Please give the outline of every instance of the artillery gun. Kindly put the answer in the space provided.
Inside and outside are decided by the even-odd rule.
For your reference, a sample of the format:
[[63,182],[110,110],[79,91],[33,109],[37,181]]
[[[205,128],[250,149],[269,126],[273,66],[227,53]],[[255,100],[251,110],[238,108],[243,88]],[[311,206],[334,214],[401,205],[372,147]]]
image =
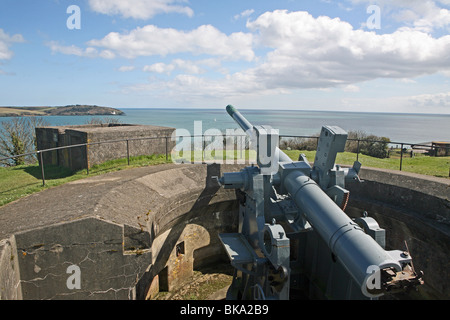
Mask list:
[[352,219],[344,212],[349,196],[349,191],[345,189],[345,184],[351,181],[361,182],[358,175],[361,167],[360,162],[355,162],[352,168],[343,168],[335,164],[337,152],[343,152],[348,134],[337,126],[324,126],[321,131],[313,167],[303,154],[294,162],[278,148],[279,134],[269,126],[254,126],[232,106],[227,106],[227,112],[250,138],[257,151],[257,166],[249,166],[238,172],[226,173],[217,181],[224,189],[235,189],[239,203],[239,225],[237,233],[221,234],[220,239],[235,270],[232,283],[227,293],[227,300],[286,300],[298,298],[327,299],[373,299],[389,293],[407,290],[423,283],[422,272],[416,273],[409,252],[402,250],[385,251],[385,232],[376,221],[365,213],[360,218]]

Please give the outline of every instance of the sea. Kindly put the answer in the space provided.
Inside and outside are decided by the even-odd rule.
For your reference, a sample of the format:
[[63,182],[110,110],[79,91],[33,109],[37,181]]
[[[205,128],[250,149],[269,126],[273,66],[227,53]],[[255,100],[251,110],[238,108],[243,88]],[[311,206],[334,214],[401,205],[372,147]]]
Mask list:
[[[404,143],[411,144],[428,143],[432,141],[445,141],[450,142],[450,114],[412,114],[321,111],[293,110],[271,110],[239,109],[242,115],[253,125],[267,125],[279,130],[280,136],[309,136],[318,134],[324,125],[338,126],[347,131],[362,131],[369,135],[389,138],[392,143]],[[123,124],[133,124],[166,126],[175,128],[184,134],[188,132],[194,135],[203,134],[211,129],[218,129],[225,133],[227,129],[238,129],[237,125],[224,109],[170,109],[120,108],[126,115],[116,116],[50,116],[42,117],[51,126],[81,125],[87,123],[93,118],[103,119],[108,118],[116,119]],[[7,121],[11,118],[0,118],[0,122]]]

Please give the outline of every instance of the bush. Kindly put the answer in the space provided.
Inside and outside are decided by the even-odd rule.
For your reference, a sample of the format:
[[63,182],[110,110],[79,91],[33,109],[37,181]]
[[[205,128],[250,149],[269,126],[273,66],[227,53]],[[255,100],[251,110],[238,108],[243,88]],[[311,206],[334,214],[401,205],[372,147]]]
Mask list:
[[[362,154],[378,158],[388,158],[388,146],[390,142],[390,139],[385,137],[380,137],[373,135],[368,135],[362,131],[349,131],[345,149],[345,151],[354,153],[358,152]],[[281,140],[280,144],[280,148],[284,150],[293,150],[314,151],[317,149],[318,135],[308,138],[286,138]],[[359,147],[357,139],[359,141]]]
[[314,137],[308,138],[303,138],[295,137],[297,138],[282,139],[280,143],[280,149],[289,150],[300,150],[313,151],[317,149],[317,145],[318,139]]
[[378,158],[386,158],[389,156],[388,151],[388,146],[391,141],[386,137],[380,137],[373,135],[368,135],[362,131],[350,131],[348,134],[348,138],[346,146],[346,151],[356,153],[358,152],[358,141],[359,139],[359,152],[366,155]]

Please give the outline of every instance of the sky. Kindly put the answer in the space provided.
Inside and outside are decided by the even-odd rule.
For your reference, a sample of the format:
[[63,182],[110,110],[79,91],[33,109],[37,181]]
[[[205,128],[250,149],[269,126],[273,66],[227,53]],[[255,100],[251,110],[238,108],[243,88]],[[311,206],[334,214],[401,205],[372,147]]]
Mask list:
[[0,0],[0,106],[59,106],[73,104],[86,104],[122,108],[223,108],[230,103],[241,109],[309,110],[450,114],[450,0],[276,0],[226,0]]

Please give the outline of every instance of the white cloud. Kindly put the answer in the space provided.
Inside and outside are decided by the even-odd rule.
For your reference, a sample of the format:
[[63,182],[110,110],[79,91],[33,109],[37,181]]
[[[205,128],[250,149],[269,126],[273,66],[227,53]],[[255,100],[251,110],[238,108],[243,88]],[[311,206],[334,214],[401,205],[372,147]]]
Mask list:
[[53,54],[58,53],[69,55],[73,55],[81,57],[96,58],[101,57],[99,58],[111,59],[115,58],[115,54],[110,50],[106,50],[98,51],[96,48],[90,47],[83,49],[74,45],[68,46],[64,46],[55,41],[52,41],[46,44],[49,46]]
[[192,9],[186,6],[179,5],[176,3],[182,3],[186,1],[172,0],[89,0],[89,4],[92,10],[103,14],[112,15],[121,15],[125,18],[144,19],[149,19],[158,14],[167,13],[178,13],[188,15],[186,16],[192,17],[194,13]]
[[[360,83],[380,78],[389,78],[404,82],[416,77],[438,73],[450,75],[450,34],[437,38],[416,28],[401,28],[391,34],[378,34],[372,31],[354,29],[352,25],[339,19],[325,16],[314,17],[307,12],[268,11],[247,24],[248,32],[240,32],[227,35],[211,25],[204,25],[189,31],[147,25],[124,33],[112,32],[101,39],[89,41],[85,49],[73,46],[65,47],[55,43],[51,47],[53,52],[89,57],[120,57],[129,59],[151,56],[169,57],[173,59],[143,67],[142,71],[170,75],[169,81],[162,81],[151,78],[151,82],[128,87],[133,90],[184,97],[223,97],[288,93],[301,89],[315,88],[322,89],[339,87],[345,92],[358,92]],[[225,72],[225,66],[235,71],[238,64],[223,66],[225,60],[239,62],[240,71],[232,73]],[[212,79],[205,75],[205,68],[213,68],[220,77]],[[243,69],[241,61],[252,62],[252,68]],[[170,55],[184,54],[183,59],[175,59]],[[269,52],[257,58],[255,52]],[[189,55],[198,56],[200,60],[190,60]]]
[[145,66],[142,71],[149,72],[163,74],[163,73],[170,74],[175,68],[175,66],[170,64],[160,63],[156,63],[154,64]]
[[[450,36],[435,38],[426,33],[411,29],[404,28],[391,34],[378,35],[374,32],[354,29],[349,23],[324,16],[315,18],[306,12],[273,11],[265,13],[246,25],[252,33],[254,41],[260,48],[272,50],[264,57],[258,58],[259,64],[255,67],[250,68],[213,80],[191,74],[179,74],[170,81],[138,85],[132,89],[141,91],[154,90],[180,96],[225,98],[236,96],[253,96],[269,94],[291,93],[299,89],[316,88],[320,89],[338,87],[345,92],[357,92],[361,89],[356,84],[380,78],[390,78],[402,81],[423,75],[446,72],[450,72]],[[169,73],[181,67],[172,64],[159,64],[148,67],[147,71]]]
[[365,98],[347,97],[340,101],[340,107],[348,111],[356,111],[367,110],[369,105],[372,111],[383,112],[390,112],[421,113],[425,113],[448,114],[450,110],[450,92],[423,94],[411,96],[402,95],[392,96],[366,97]]
[[232,75],[228,75],[221,79],[209,79],[195,75],[185,74],[181,74],[177,75],[172,79],[165,81],[155,80],[151,79],[149,83],[132,85],[126,88],[126,92],[140,92],[155,95],[161,98],[171,97],[176,100],[189,100],[189,101],[206,99],[221,100],[245,96],[261,97],[263,95],[274,95],[287,93],[284,89],[276,88],[272,89],[266,87],[258,82],[257,79],[250,79],[251,76],[240,73],[236,73]]
[[120,67],[119,67],[118,71],[123,72],[129,72],[135,70],[135,66],[122,66]]
[[252,49],[252,35],[240,32],[227,35],[210,25],[203,25],[191,31],[183,31],[170,28],[162,28],[152,25],[137,28],[128,33],[123,33],[111,32],[102,39],[89,41],[88,45],[92,47],[98,47],[103,48],[125,58],[134,58],[142,56],[155,56],[153,55],[165,56],[169,54],[188,53],[199,55],[203,54],[223,57],[229,59],[242,59],[250,61],[254,58],[254,53]]
[[256,40],[260,46],[272,48],[263,63],[257,67],[243,72],[264,83],[267,88],[318,88],[344,86],[378,78],[409,78],[450,69],[450,35],[436,39],[425,33],[409,29],[403,29],[390,34],[379,35],[361,30],[356,30],[348,23],[340,20],[322,16],[315,18],[306,12],[300,12],[274,11],[263,14],[254,21],[247,23],[248,28],[259,35]]
[[449,0],[440,0],[436,1],[432,0],[379,0],[375,2],[371,0],[350,0],[352,3],[357,4],[364,3],[368,5],[373,4],[380,6],[381,10],[381,18],[384,19],[389,15],[406,26],[425,32],[432,32],[437,29],[446,28],[450,28],[450,10],[441,6],[450,4]]
[[202,61],[196,62],[180,59],[175,59],[169,64],[161,63],[157,63],[150,65],[145,66],[142,71],[149,72],[158,73],[162,74],[165,73],[170,75],[174,70],[180,70],[183,72],[190,74],[200,74],[204,72],[204,70],[198,66],[204,63]]
[[22,35],[18,34],[11,36],[6,33],[5,33],[3,29],[0,29],[0,60],[7,60],[12,58],[13,54],[14,53],[10,50],[10,46],[14,43],[19,43],[24,42],[24,39]]
[[442,93],[428,94],[424,94],[413,96],[408,98],[408,102],[409,102],[411,106],[418,108],[423,108],[427,109],[434,108],[450,109],[450,92],[446,92]]
[[359,92],[360,90],[361,89],[357,86],[353,85],[348,85],[343,88],[344,93],[345,92]]
[[234,20],[238,20],[243,18],[247,18],[254,13],[255,10],[253,9],[250,9],[246,10],[242,12],[241,13],[234,16]]

